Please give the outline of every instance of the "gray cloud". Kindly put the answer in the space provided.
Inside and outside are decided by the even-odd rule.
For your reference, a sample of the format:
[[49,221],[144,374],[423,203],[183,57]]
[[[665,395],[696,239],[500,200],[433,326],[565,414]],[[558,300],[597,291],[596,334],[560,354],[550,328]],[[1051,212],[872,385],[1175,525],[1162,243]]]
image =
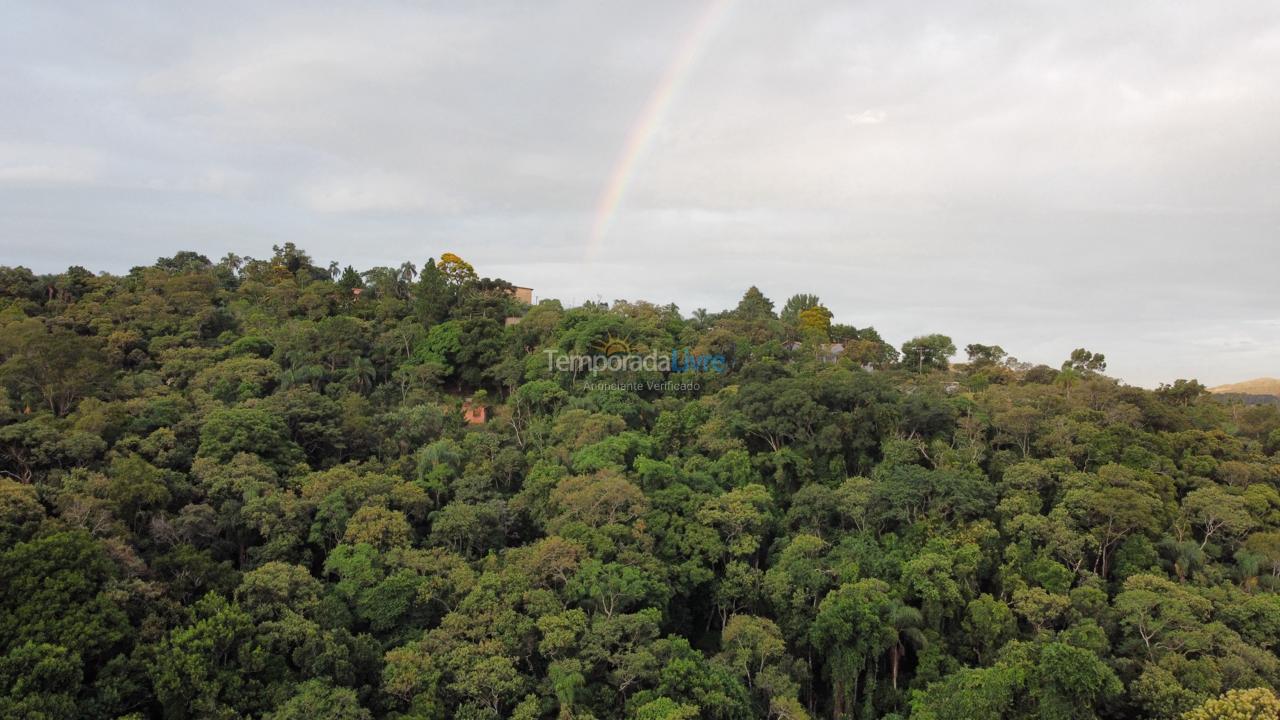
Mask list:
[[1079,344],[1106,351],[1115,374],[1143,385],[1190,375],[1212,384],[1280,372],[1280,323],[1276,322],[1280,175],[1280,11],[1271,2],[1195,3],[764,3],[730,2],[699,48],[634,168],[618,211],[597,254],[586,253],[596,206],[630,134],[705,8],[697,3],[382,3],[351,6],[314,3],[142,4],[9,3],[0,9],[0,262],[50,271],[75,263],[118,272],[180,248],[264,255],[273,243],[296,241],[318,257],[364,267],[456,251],[482,269],[566,300],[644,298],[715,309],[732,305],[747,285],[757,284],[779,303],[794,292],[817,292],[844,322],[875,325],[892,341],[941,330],[964,342],[998,342],[1023,359],[1056,363]]

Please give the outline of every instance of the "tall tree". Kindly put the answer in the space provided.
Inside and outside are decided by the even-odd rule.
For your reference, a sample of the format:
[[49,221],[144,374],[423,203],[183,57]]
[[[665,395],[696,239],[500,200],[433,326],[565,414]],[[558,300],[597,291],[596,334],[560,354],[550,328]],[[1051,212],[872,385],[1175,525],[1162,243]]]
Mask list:
[[916,372],[923,372],[927,370],[946,370],[949,365],[949,358],[955,354],[956,348],[949,337],[939,334],[933,334],[917,337],[903,344],[901,351],[903,364]]

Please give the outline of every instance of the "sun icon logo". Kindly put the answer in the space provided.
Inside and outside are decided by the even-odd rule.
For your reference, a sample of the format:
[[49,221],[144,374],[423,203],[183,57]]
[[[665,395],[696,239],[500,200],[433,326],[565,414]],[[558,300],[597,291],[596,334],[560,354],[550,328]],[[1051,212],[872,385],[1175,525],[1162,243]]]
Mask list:
[[630,344],[629,339],[622,337],[617,337],[611,333],[601,341],[595,343],[595,349],[602,354],[606,356],[610,356],[620,354],[629,354],[632,350]]

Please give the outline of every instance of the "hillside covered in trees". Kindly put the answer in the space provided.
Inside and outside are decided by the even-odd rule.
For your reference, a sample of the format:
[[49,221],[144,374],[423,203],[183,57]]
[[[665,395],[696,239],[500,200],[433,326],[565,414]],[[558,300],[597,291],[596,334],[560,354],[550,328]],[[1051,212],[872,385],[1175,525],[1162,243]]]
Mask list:
[[[754,288],[723,313],[625,301],[568,308],[551,299],[529,306],[455,256],[390,269],[322,268],[290,244],[265,260],[180,253],[117,277],[74,267],[56,277],[0,267],[0,718],[523,718],[865,718],[959,719],[1276,718],[1280,710],[1280,408],[1214,401],[1195,380],[1144,391],[1107,378],[1104,356],[1080,349],[1058,367],[1023,365],[992,344],[958,349],[942,334],[893,345],[802,293],[777,306]],[[716,369],[560,371],[551,358],[622,352],[722,359]]]

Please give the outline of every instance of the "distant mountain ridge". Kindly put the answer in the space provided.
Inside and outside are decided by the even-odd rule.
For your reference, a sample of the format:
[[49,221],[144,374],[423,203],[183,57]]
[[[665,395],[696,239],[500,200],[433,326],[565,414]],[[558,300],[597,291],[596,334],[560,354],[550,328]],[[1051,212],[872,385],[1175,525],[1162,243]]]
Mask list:
[[1220,394],[1272,395],[1280,398],[1280,379],[1266,377],[1253,379],[1237,383],[1218,386],[1210,388],[1210,392]]

